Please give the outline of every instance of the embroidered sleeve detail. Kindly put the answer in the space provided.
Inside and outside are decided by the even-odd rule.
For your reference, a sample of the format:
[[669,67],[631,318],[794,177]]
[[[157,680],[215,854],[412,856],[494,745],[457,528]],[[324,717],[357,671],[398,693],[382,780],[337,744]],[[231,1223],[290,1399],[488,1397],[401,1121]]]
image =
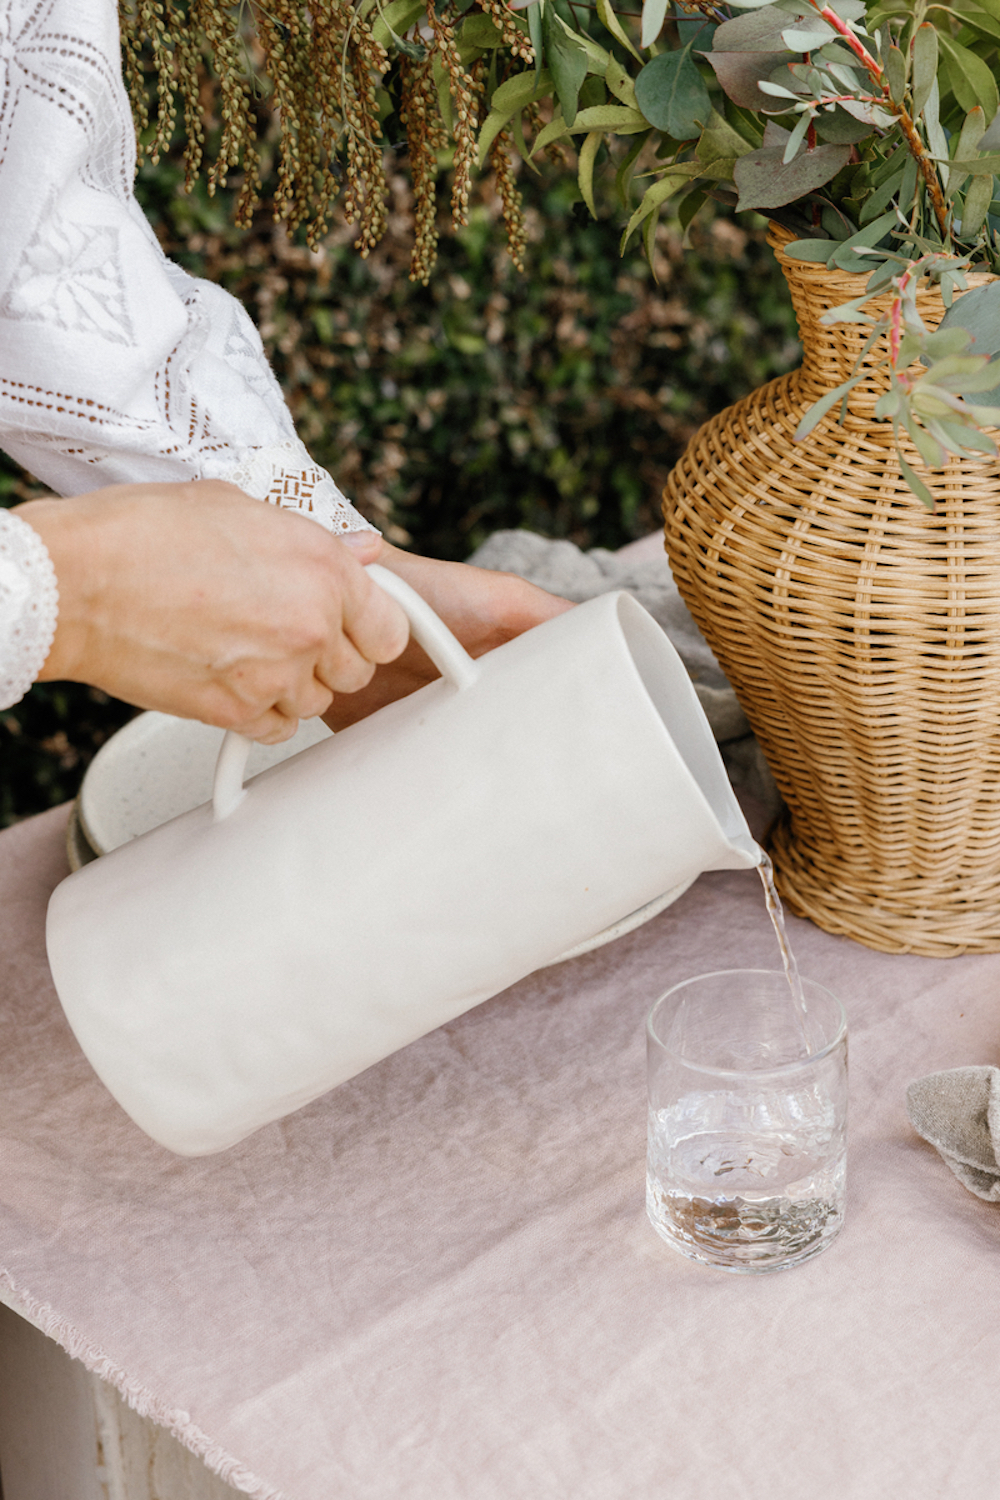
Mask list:
[[111,484],[230,478],[254,495],[310,514],[333,532],[365,528],[366,524],[296,439],[292,419],[255,327],[243,307],[223,289],[190,275],[166,258],[133,193],[135,133],[122,79],[117,0],[0,0],[0,204],[17,203],[17,212],[0,212],[0,446],[54,492],[70,496]]
[[7,510],[0,509],[0,709],[9,708],[21,699],[38,676],[50,651],[55,634],[58,611],[58,594],[55,573],[48,551],[38,533],[27,523]]
[[326,471],[313,463],[302,442],[295,440],[251,450],[238,464],[218,475],[255,498],[266,500],[284,509],[295,510],[308,515],[333,533],[363,530],[377,531],[349,502]]

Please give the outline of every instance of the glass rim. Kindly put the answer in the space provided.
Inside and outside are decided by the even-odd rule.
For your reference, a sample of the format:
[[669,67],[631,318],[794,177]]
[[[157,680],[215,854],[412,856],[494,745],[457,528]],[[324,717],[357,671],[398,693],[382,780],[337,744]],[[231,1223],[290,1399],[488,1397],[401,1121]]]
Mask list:
[[712,971],[690,977],[673,985],[659,996],[647,1014],[645,1027],[647,1042],[651,1042],[662,1052],[690,1070],[720,1078],[758,1078],[791,1074],[813,1066],[823,1061],[845,1041],[847,1036],[847,1015],[842,1001],[822,983],[806,978],[802,980],[803,985],[819,991],[833,1002],[836,1014],[839,1018],[835,1034],[822,1048],[797,1060],[759,1069],[724,1068],[694,1061],[673,1050],[656,1033],[653,1026],[653,1018],[663,1002],[679,991],[706,980],[743,975],[777,977],[787,982],[784,970],[744,968]]

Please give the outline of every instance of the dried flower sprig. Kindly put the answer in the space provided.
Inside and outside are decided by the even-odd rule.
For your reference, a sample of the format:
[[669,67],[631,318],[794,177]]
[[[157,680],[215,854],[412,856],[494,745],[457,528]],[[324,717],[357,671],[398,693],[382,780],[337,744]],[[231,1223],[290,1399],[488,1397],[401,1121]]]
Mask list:
[[435,262],[438,244],[436,185],[438,171],[437,154],[447,143],[447,134],[438,111],[436,86],[433,74],[433,57],[429,55],[422,60],[403,59],[400,67],[401,87],[400,118],[406,132],[414,197],[415,242],[411,258],[410,279],[427,285]]
[[513,264],[519,272],[524,272],[527,235],[523,201],[514,176],[512,156],[513,142],[509,132],[501,130],[489,150],[489,162],[493,169],[497,190],[501,199],[502,211],[507,233],[507,248]]
[[[254,83],[269,81],[281,138],[274,212],[292,228],[305,225],[308,244],[315,247],[326,228],[338,193],[345,218],[357,224],[356,246],[365,257],[385,232],[387,191],[382,118],[386,92],[396,100],[413,174],[416,235],[412,267],[414,279],[427,282],[436,257],[436,180],[452,145],[452,218],[455,229],[467,223],[486,80],[484,51],[504,49],[521,63],[533,63],[535,55],[525,27],[502,0],[479,0],[479,9],[462,18],[448,4],[427,3],[425,43],[399,37],[382,15],[382,0],[266,0],[120,0],[125,72],[138,132],[150,159],[157,162],[172,140],[181,106],[186,137],[185,170],[188,190],[205,170],[210,194],[241,164],[244,176],[237,204],[237,224],[248,225],[261,194]],[[505,151],[490,149],[487,154],[502,199],[513,260],[523,265],[524,233],[513,170]],[[467,19],[489,19],[479,45],[468,46]],[[208,123],[222,125],[214,160],[206,166]]]

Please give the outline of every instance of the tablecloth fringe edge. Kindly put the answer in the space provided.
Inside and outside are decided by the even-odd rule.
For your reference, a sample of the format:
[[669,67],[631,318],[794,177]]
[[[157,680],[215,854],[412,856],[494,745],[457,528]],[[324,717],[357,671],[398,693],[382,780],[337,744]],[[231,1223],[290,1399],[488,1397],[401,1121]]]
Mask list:
[[41,1301],[19,1287],[7,1271],[0,1269],[0,1282],[6,1290],[3,1301],[61,1346],[70,1357],[80,1361],[88,1370],[113,1387],[134,1411],[167,1430],[226,1483],[256,1500],[288,1500],[284,1493],[259,1478],[199,1428],[184,1410],[168,1406],[140,1382],[131,1378],[72,1324],[47,1303]]

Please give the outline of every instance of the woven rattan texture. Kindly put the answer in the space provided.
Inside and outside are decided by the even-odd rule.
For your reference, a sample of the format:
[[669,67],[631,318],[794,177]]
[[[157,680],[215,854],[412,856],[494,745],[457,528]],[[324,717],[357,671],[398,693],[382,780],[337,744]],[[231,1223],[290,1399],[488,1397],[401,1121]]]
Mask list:
[[[826,328],[818,322],[823,311],[860,294],[863,279],[785,257],[780,231],[772,241],[791,287],[805,352],[802,369],[765,386],[709,422],[696,435],[663,492],[667,545],[678,586],[732,683],[789,807],[769,839],[779,890],[793,911],[878,949],[938,956],[1000,950],[1000,464],[954,462],[928,479],[937,507],[929,514],[902,480],[888,425],[875,422],[870,410],[884,384],[876,373],[857,389],[843,427],[832,412],[802,444],[792,440],[802,414],[818,396],[848,376],[865,334],[855,326]],[[928,292],[920,309],[929,326],[941,318],[940,298]]]

